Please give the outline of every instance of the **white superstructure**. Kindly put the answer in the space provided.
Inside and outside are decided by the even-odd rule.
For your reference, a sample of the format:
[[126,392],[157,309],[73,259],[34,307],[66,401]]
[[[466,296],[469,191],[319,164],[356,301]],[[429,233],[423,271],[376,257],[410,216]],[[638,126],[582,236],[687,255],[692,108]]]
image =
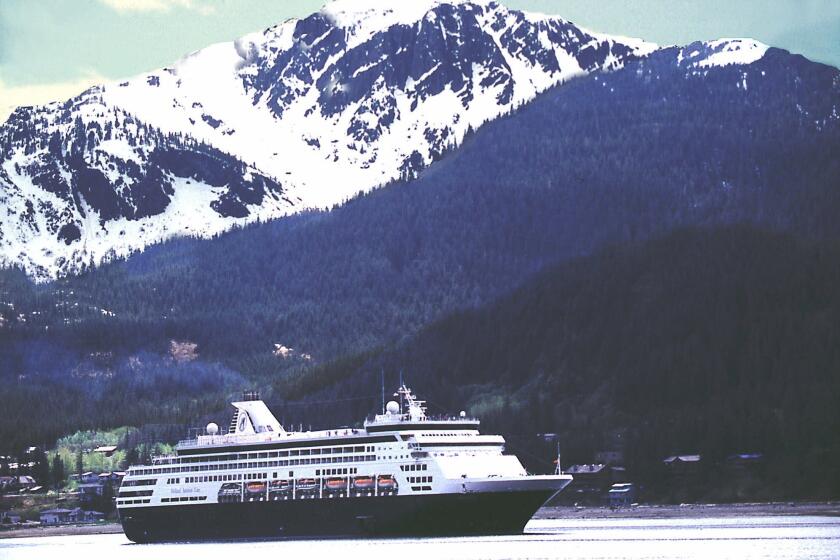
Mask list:
[[517,458],[503,453],[505,442],[503,436],[479,434],[479,420],[461,415],[457,417],[428,417],[422,401],[417,400],[406,386],[398,391],[401,403],[389,402],[384,412],[365,422],[363,429],[346,428],[315,431],[286,431],[263,402],[253,395],[245,400],[232,403],[236,410],[227,434],[219,434],[215,423],[195,438],[178,442],[175,456],[156,457],[150,466],[131,466],[117,496],[117,507],[123,510],[139,507],[221,503],[420,495],[504,491],[542,485],[557,476],[529,476]]

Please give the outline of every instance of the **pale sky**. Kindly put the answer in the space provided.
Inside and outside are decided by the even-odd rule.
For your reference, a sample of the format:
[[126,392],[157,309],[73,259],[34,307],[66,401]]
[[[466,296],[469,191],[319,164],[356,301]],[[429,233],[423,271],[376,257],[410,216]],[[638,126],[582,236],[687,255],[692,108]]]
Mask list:
[[[319,9],[325,0],[0,0],[0,123],[16,105],[41,103],[68,98],[97,83],[121,79],[166,66],[188,53],[216,42],[231,40],[294,17],[305,16]],[[801,54],[813,60],[840,66],[840,0],[501,0],[511,8],[555,14],[596,31],[639,37],[665,45],[726,37],[748,37]]]

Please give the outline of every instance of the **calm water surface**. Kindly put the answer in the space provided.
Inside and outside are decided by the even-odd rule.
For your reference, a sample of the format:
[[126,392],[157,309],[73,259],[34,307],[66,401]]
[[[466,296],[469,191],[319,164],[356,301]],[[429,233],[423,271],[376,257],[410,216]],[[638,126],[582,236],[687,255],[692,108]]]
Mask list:
[[151,545],[133,545],[122,535],[99,535],[8,539],[0,540],[0,560],[21,560],[75,558],[106,558],[118,560],[151,559],[251,560],[308,559],[398,559],[413,558],[436,559],[526,558],[603,559],[840,559],[840,517],[779,517],[707,518],[703,519],[619,520],[538,520],[530,522],[524,535],[497,537],[404,539],[277,540],[273,541],[186,543]]

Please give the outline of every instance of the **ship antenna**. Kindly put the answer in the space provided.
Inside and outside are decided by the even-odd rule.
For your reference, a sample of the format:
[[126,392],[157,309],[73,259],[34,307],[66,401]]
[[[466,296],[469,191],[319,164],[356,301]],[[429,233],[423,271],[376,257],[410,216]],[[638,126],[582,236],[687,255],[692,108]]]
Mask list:
[[385,385],[384,372],[384,368],[380,368],[381,380],[381,398],[382,414],[385,414]]
[[399,380],[400,388],[399,392],[400,396],[400,412],[402,415],[403,411],[404,400],[403,387],[404,389],[403,374],[402,369],[400,369],[399,374]]

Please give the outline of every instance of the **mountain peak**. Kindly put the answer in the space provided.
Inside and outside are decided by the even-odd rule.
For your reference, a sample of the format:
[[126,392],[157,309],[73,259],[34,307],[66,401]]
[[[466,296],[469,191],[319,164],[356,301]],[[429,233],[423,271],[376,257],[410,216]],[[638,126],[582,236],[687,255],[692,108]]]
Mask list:
[[366,18],[380,18],[409,23],[414,23],[420,19],[427,13],[439,5],[463,5],[468,4],[484,6],[497,5],[493,0],[414,0],[408,1],[396,0],[331,0],[321,9],[321,13],[334,19],[335,23],[342,26],[355,23]]
[[[0,127],[0,225],[0,265],[18,265],[43,278],[53,277],[126,255],[176,235],[210,236],[240,224],[280,217],[306,209],[330,207],[394,180],[410,178],[461,143],[470,131],[511,112],[552,87],[588,74],[615,71],[657,49],[652,43],[592,32],[558,17],[511,10],[492,0],[334,0],[312,15],[197,51],[168,67],[122,82],[97,86],[68,101],[27,109]],[[767,47],[754,41],[739,39],[694,44],[680,50],[678,66],[713,66],[759,59]]]

